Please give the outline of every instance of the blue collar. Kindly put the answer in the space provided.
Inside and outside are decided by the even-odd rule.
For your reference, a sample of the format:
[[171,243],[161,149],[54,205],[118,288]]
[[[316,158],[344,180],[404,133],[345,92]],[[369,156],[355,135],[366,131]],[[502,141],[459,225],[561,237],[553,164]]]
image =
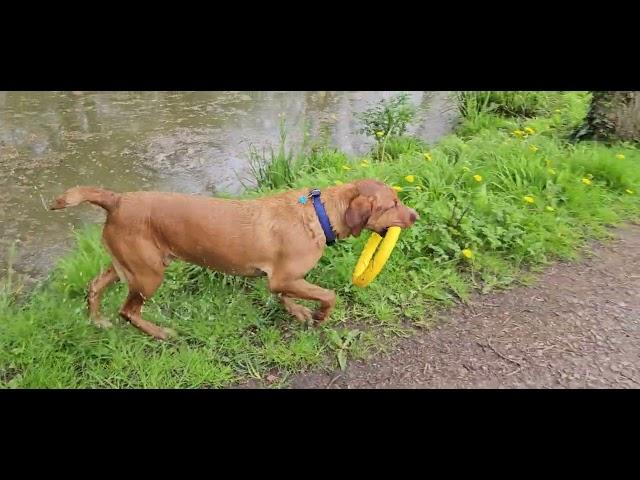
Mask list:
[[305,204],[308,196],[311,198],[319,221],[325,234],[327,246],[335,243],[336,237],[323,204],[320,199],[321,193],[320,189],[312,189],[306,198],[305,196],[299,198],[299,203]]

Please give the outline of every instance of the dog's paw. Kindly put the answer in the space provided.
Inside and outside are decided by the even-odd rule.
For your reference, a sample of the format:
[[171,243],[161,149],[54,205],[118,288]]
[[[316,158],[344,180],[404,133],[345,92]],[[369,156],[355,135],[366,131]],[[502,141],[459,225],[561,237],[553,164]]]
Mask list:
[[166,335],[166,339],[167,338],[177,337],[178,333],[177,334],[176,330],[169,328],[163,328],[164,331]]
[[297,320],[304,324],[311,322],[313,317],[312,313],[310,309],[304,306],[296,304],[295,306],[291,306],[288,310]]
[[92,319],[92,322],[98,327],[108,329],[106,328],[111,328],[113,325],[110,321],[103,317],[98,317],[100,318],[96,318]]
[[158,329],[152,333],[155,338],[159,340],[167,340],[173,337],[177,337],[177,332],[174,330],[170,328],[158,327]]
[[313,312],[312,317],[318,324],[324,322],[328,316],[328,312],[324,310],[317,310]]

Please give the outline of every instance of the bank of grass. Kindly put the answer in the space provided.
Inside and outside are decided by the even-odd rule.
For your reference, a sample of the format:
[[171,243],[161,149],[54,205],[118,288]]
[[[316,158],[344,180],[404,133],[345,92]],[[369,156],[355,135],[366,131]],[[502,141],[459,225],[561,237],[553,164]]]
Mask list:
[[389,139],[387,150],[391,160],[381,163],[369,158],[352,159],[331,149],[316,149],[303,160],[295,162],[293,174],[277,177],[280,187],[321,187],[371,176],[396,186],[404,202],[418,210],[422,218],[413,228],[403,233],[388,265],[371,286],[360,290],[351,284],[351,272],[368,234],[328,249],[317,267],[309,275],[309,280],[337,291],[339,300],[334,314],[326,324],[314,329],[305,329],[285,314],[276,299],[268,294],[265,279],[249,280],[230,277],[181,263],[172,264],[159,291],[146,305],[144,315],[158,324],[174,328],[180,335],[166,344],[154,341],[118,319],[117,312],[126,292],[120,283],[106,293],[102,309],[116,324],[111,330],[96,329],[87,319],[85,303],[86,283],[108,264],[108,257],[100,245],[98,229],[90,228],[77,233],[77,248],[59,263],[48,279],[28,296],[15,296],[16,283],[5,280],[0,295],[0,384],[10,387],[222,387],[253,378],[275,386],[284,385],[290,375],[313,367],[332,367],[385,346],[384,336],[409,335],[414,327],[428,327],[435,310],[464,298],[475,288],[486,291],[507,286],[521,277],[522,273],[557,259],[571,259],[586,239],[607,237],[607,227],[637,217],[639,210],[640,152],[630,145],[570,144],[563,139],[585,114],[589,96],[579,93],[537,93],[530,108],[522,107],[522,96],[515,103],[526,116],[495,107],[470,114],[457,131],[432,148],[415,139]]

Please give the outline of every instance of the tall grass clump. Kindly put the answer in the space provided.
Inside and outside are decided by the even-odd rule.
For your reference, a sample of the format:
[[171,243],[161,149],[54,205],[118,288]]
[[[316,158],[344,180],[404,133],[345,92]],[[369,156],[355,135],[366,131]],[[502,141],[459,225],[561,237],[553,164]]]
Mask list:
[[249,145],[249,168],[252,179],[255,181],[255,188],[259,191],[279,190],[279,189],[291,187],[295,179],[297,170],[298,170],[303,159],[300,155],[296,155],[295,150],[287,147],[287,137],[286,122],[283,116],[281,117],[279,130],[280,134],[279,143],[277,149],[270,145],[259,150],[253,145]]
[[498,115],[509,117],[515,117],[530,118],[543,115],[550,113],[553,106],[554,97],[547,92],[515,91],[464,91],[456,93],[460,106],[462,115],[466,118],[471,118],[483,112],[490,113],[492,112]]

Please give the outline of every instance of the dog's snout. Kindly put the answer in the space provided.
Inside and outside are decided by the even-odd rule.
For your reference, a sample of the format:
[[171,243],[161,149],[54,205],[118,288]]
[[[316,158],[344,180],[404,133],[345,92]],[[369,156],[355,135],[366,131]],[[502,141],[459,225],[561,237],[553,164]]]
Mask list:
[[411,209],[410,212],[409,216],[411,223],[413,223],[420,219],[420,217],[418,213],[415,210]]

